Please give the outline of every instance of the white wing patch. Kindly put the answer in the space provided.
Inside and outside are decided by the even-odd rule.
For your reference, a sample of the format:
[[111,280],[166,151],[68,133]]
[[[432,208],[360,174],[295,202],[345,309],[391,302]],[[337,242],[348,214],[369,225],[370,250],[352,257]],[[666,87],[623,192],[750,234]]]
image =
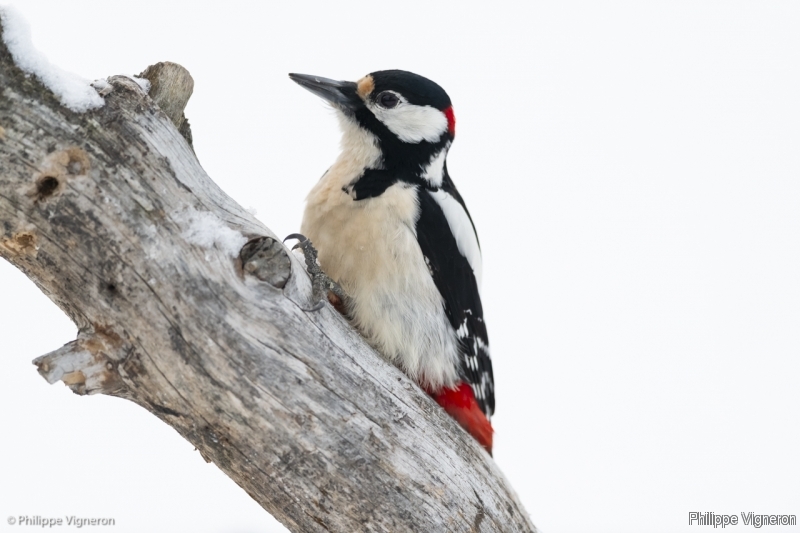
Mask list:
[[441,208],[455,238],[460,253],[468,260],[476,279],[478,287],[480,290],[482,275],[482,259],[479,244],[471,221],[465,210],[457,200],[442,189],[435,191],[428,191]]

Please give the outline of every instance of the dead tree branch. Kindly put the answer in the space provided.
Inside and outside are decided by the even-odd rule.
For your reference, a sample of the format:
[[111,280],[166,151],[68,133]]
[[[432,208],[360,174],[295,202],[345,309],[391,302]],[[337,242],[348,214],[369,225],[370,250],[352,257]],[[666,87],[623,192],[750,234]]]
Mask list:
[[310,282],[301,263],[263,225],[222,192],[204,172],[192,150],[183,110],[192,89],[191,76],[177,64],[159,64],[141,73],[151,81],[150,95],[130,77],[114,76],[99,90],[106,103],[81,114],[68,109],[39,79],[22,71],[0,38],[0,255],[21,270],[73,320],[79,329],[78,339],[34,361],[48,382],[62,381],[78,394],[102,393],[130,399],[169,424],[292,531],[532,532],[536,528],[491,458],[407,377],[381,359],[329,304],[314,312]]

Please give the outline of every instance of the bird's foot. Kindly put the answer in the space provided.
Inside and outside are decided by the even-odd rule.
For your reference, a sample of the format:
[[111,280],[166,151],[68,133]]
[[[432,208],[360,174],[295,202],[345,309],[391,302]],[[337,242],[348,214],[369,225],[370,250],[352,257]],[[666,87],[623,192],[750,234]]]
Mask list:
[[316,311],[322,308],[322,302],[326,297],[338,312],[344,315],[346,314],[346,307],[347,295],[338,283],[333,280],[323,271],[318,262],[318,253],[309,239],[300,234],[291,234],[283,240],[295,239],[299,241],[292,249],[300,249],[304,257],[307,271],[311,278],[312,284],[312,293],[313,299],[316,303],[310,311]]

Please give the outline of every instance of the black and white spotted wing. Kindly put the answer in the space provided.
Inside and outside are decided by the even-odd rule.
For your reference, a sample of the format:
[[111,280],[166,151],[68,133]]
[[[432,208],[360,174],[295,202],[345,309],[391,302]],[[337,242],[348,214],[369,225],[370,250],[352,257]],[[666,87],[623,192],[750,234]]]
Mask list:
[[420,204],[420,215],[416,226],[418,242],[424,255],[427,259],[436,286],[443,297],[446,314],[459,339],[461,347],[461,371],[463,379],[470,384],[480,407],[487,417],[492,415],[495,409],[493,371],[489,352],[487,330],[484,322],[479,288],[481,269],[480,249],[475,229],[463,200],[445,170],[445,178],[441,188],[434,190],[422,187],[419,192]]

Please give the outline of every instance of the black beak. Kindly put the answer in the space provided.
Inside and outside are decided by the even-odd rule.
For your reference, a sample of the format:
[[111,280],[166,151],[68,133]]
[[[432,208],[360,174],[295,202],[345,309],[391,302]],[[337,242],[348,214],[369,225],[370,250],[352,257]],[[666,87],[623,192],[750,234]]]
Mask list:
[[317,76],[290,73],[289,77],[294,81],[303,87],[316,95],[341,108],[347,110],[353,110],[364,104],[356,92],[357,86],[355,82],[337,81]]

